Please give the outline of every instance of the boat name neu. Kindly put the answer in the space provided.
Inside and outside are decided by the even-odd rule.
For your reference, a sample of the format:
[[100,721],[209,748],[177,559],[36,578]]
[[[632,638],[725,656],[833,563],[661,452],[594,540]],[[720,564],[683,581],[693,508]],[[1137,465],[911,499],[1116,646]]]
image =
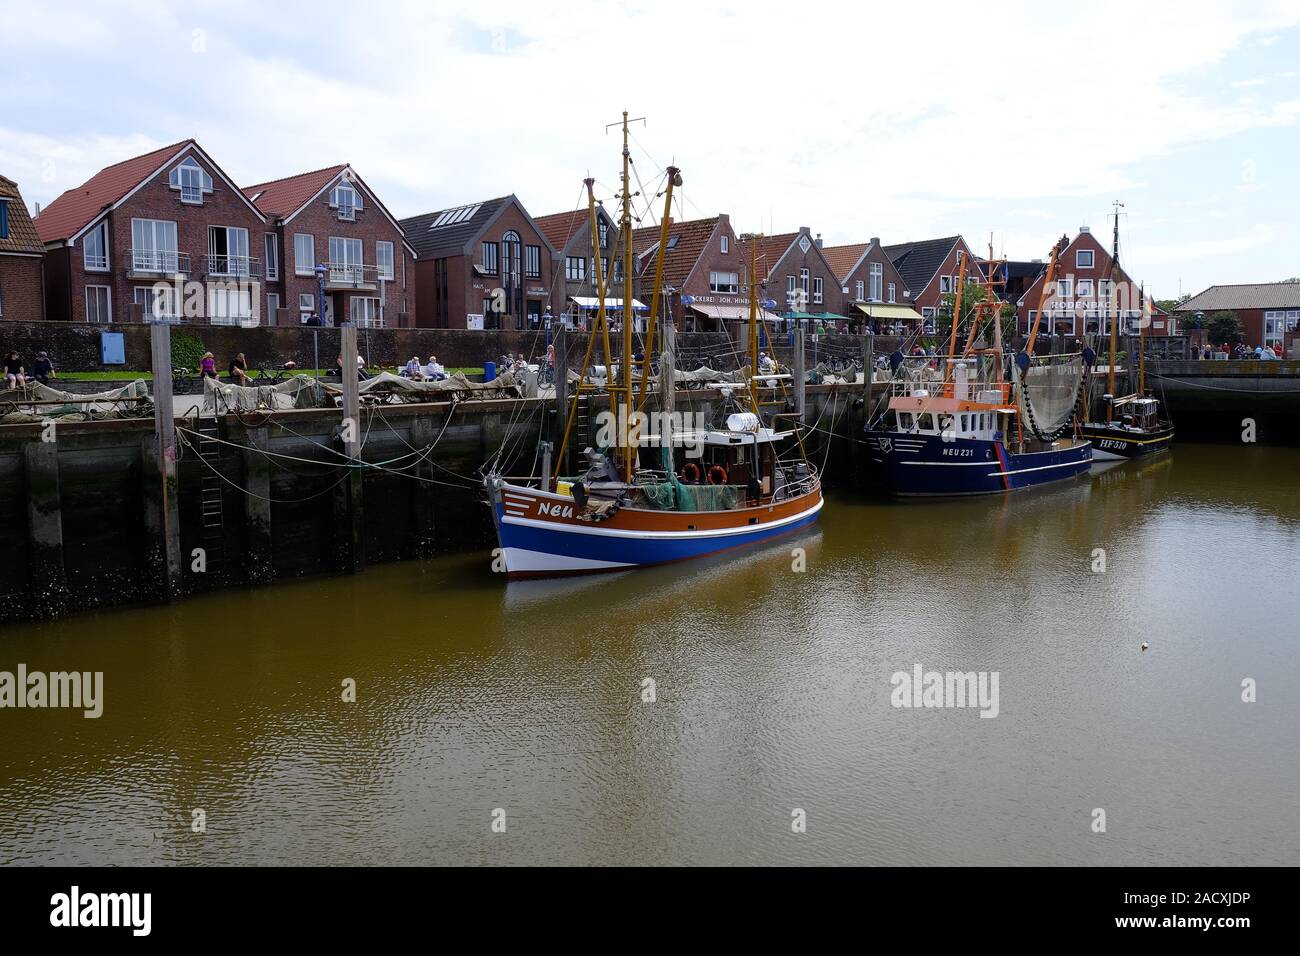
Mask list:
[[616,411],[602,411],[596,415],[597,432],[596,443],[605,448],[624,447],[637,447],[643,438],[655,439],[662,447],[668,445],[674,436],[679,436],[673,447],[682,449],[684,458],[701,458],[705,445],[700,436],[708,430],[708,417],[702,412],[635,411],[629,414],[623,405]]
[[994,718],[999,714],[999,671],[953,672],[924,671],[922,664],[916,663],[911,673],[904,671],[895,672],[891,678],[891,705],[896,708],[958,708],[979,707],[981,718]]
[[83,709],[85,718],[99,718],[103,711],[103,672],[54,672],[28,671],[25,663],[19,663],[15,672],[0,671],[0,708],[56,708]]

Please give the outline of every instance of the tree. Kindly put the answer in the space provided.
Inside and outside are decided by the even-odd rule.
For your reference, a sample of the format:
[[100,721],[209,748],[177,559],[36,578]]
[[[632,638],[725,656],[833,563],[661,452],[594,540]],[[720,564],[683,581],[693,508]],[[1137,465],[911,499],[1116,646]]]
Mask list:
[[1243,327],[1235,312],[1227,310],[1213,312],[1205,321],[1205,327],[1208,331],[1210,340],[1216,344],[1225,343],[1229,345],[1235,344],[1243,340]]
[[[986,286],[973,282],[964,282],[962,294],[962,318],[959,324],[959,347],[964,345],[964,335],[968,334],[969,324],[974,315],[976,306],[987,300],[989,293]],[[947,293],[942,296],[937,316],[934,321],[936,336],[943,341],[950,341],[952,325],[951,321],[956,299],[955,293]],[[1005,301],[999,311],[1002,327],[1002,335],[1004,343],[1009,343],[1015,332],[1016,311],[1014,305]],[[992,335],[987,335],[988,344],[992,345]]]

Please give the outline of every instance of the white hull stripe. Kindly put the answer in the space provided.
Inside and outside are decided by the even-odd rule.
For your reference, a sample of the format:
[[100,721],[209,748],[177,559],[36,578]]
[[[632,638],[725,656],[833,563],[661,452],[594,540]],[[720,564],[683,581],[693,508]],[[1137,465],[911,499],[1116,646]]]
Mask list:
[[507,514],[502,520],[506,524],[530,527],[555,532],[645,540],[701,539],[751,534],[778,528],[797,522],[817,513],[824,503],[820,498],[815,505],[799,513],[776,521],[756,523],[721,529],[709,529],[690,531],[663,531],[612,529],[593,525],[589,527],[529,518],[519,518]]
[[517,548],[504,548],[506,566],[509,573],[526,573],[556,571],[600,570],[630,567],[635,565],[622,562],[613,562],[540,552]]
[[1076,467],[1080,465],[1085,465],[1089,463],[1089,459],[1078,459],[1078,460],[1049,465],[1030,468],[1007,471],[990,472],[988,477],[994,477],[1019,474],[1061,468]]

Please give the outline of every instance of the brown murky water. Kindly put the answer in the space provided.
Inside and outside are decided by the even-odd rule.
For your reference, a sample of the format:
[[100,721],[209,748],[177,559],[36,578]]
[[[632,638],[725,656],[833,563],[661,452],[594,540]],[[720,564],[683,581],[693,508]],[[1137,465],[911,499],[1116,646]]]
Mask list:
[[[1300,450],[1182,445],[1166,460],[1125,466],[1018,499],[899,504],[842,494],[832,498],[817,531],[763,548],[686,565],[606,577],[504,585],[481,553],[195,599],[175,607],[130,609],[0,630],[0,669],[103,671],[104,715],[95,721],[67,711],[0,709],[0,863],[443,863],[1300,864],[1300,663],[1296,592],[1300,563]],[[895,709],[891,675],[914,668],[999,672],[998,717],[982,720],[974,709]],[[1258,703],[1242,703],[1242,679],[1258,681]],[[791,571],[793,548],[806,549],[807,572]],[[1106,548],[1107,573],[1089,569],[1097,547]],[[357,702],[340,700],[343,679],[356,680]],[[1106,833],[1092,833],[1094,807],[1106,810]],[[206,811],[206,833],[191,832],[193,809]],[[806,811],[807,832],[791,832],[794,809]],[[657,701],[642,702],[643,679],[654,679]],[[494,809],[505,810],[506,832],[492,832]]]

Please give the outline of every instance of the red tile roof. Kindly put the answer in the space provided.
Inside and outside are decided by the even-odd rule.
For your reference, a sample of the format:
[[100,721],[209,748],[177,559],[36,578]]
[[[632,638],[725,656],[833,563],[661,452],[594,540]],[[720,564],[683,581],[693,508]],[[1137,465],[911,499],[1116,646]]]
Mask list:
[[[742,260],[746,267],[755,264],[758,280],[763,282],[798,237],[798,232],[783,234],[742,238],[738,241]],[[757,252],[752,251],[750,245],[757,241]]]
[[82,185],[66,191],[45,208],[34,222],[42,243],[69,239],[97,217],[104,208],[114,204],[185,148],[196,145],[194,139],[188,139],[107,167]]
[[586,209],[578,209],[572,211],[534,217],[534,223],[556,249],[562,251],[570,241],[589,224],[590,211]]
[[823,247],[822,252],[824,257],[832,268],[835,274],[842,282],[847,279],[852,269],[860,260],[871,244],[866,242],[833,247]]
[[[663,284],[679,287],[684,283],[699,260],[720,219],[716,217],[669,224],[669,248],[664,257]],[[657,225],[633,230],[632,247],[635,255],[643,256],[658,244],[661,228]],[[653,253],[645,258],[643,275],[652,275],[655,257]]]
[[308,172],[244,188],[242,192],[267,215],[277,218],[287,217],[299,209],[316,195],[348,165],[342,164]]
[[0,253],[32,253],[39,254],[44,252],[44,246],[39,238],[26,206],[14,181],[0,175],[0,197],[8,201],[8,219],[9,229],[8,236],[0,239]]

